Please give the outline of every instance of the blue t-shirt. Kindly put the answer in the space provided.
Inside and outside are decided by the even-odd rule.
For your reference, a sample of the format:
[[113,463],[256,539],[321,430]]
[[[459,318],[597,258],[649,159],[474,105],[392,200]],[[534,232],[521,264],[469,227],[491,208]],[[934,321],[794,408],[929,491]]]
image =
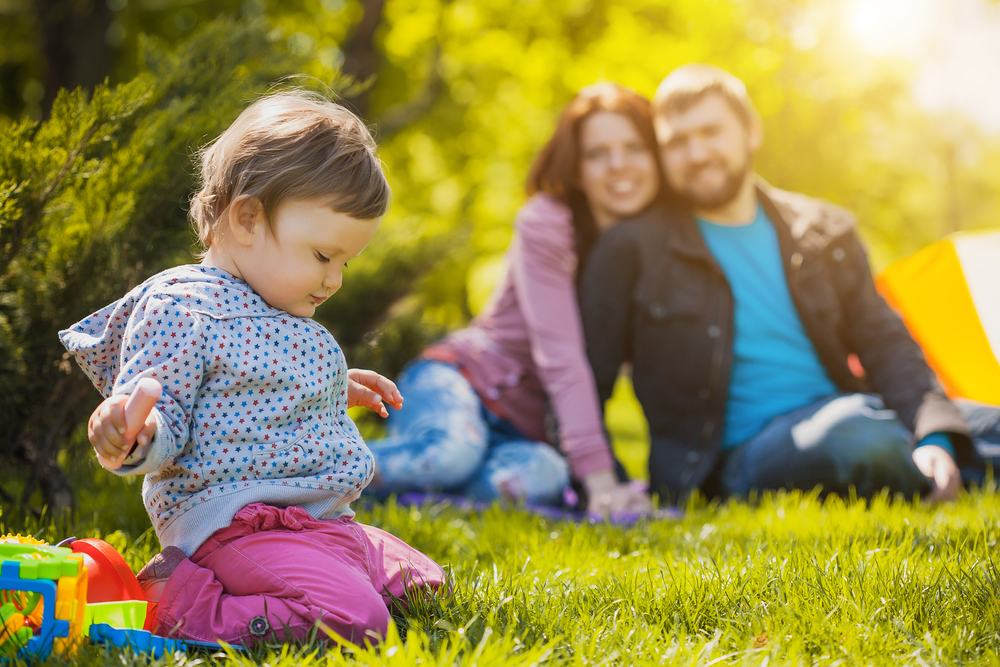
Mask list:
[[821,362],[805,330],[789,292],[776,230],[759,204],[756,217],[750,224],[738,226],[720,225],[697,219],[697,225],[708,247],[728,280],[734,300],[734,357],[729,384],[722,443],[723,450],[735,448],[757,434],[774,418],[811,404],[838,391]]

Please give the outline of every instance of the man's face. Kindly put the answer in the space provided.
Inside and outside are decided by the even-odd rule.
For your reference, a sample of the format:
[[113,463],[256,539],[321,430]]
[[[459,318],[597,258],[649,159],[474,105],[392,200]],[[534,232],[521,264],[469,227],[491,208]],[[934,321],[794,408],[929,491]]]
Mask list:
[[682,111],[660,112],[655,119],[655,127],[668,183],[673,190],[696,209],[711,210],[723,207],[735,198],[750,171],[753,154],[760,145],[762,134],[756,121],[748,128],[724,98],[717,93],[709,93]]

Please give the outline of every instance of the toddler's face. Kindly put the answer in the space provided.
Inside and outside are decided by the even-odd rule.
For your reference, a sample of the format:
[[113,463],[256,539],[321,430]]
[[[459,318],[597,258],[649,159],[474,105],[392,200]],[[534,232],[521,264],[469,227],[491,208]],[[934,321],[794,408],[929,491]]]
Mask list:
[[356,258],[369,243],[377,230],[379,219],[360,220],[332,210],[325,202],[299,199],[282,202],[277,208],[271,230],[266,228],[262,239],[250,249],[250,261],[240,266],[242,277],[270,305],[296,316],[312,317],[317,306],[338,290],[342,283],[342,272],[348,260]]

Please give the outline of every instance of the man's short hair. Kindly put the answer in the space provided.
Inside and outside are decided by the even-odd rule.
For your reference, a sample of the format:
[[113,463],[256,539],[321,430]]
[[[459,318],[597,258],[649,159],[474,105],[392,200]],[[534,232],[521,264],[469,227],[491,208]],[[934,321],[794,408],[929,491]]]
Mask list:
[[749,127],[753,119],[759,116],[747,92],[745,84],[732,74],[715,66],[701,63],[691,63],[676,68],[661,82],[653,99],[654,114],[683,112],[710,93],[719,94],[731,107],[745,125]]

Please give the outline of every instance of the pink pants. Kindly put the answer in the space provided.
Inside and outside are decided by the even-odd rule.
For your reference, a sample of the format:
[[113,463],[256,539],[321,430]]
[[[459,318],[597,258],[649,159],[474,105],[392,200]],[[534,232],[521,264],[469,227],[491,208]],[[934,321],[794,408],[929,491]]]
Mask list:
[[[229,526],[214,533],[190,559],[182,560],[166,582],[157,611],[157,634],[208,642],[223,641],[237,645],[276,640],[305,639],[320,622],[351,642],[362,644],[366,638],[375,643],[386,634],[393,597],[405,599],[408,590],[443,587],[444,571],[432,560],[386,532],[348,519],[316,520],[299,507],[278,508],[258,503],[240,509]],[[326,639],[322,630],[316,636]]]

